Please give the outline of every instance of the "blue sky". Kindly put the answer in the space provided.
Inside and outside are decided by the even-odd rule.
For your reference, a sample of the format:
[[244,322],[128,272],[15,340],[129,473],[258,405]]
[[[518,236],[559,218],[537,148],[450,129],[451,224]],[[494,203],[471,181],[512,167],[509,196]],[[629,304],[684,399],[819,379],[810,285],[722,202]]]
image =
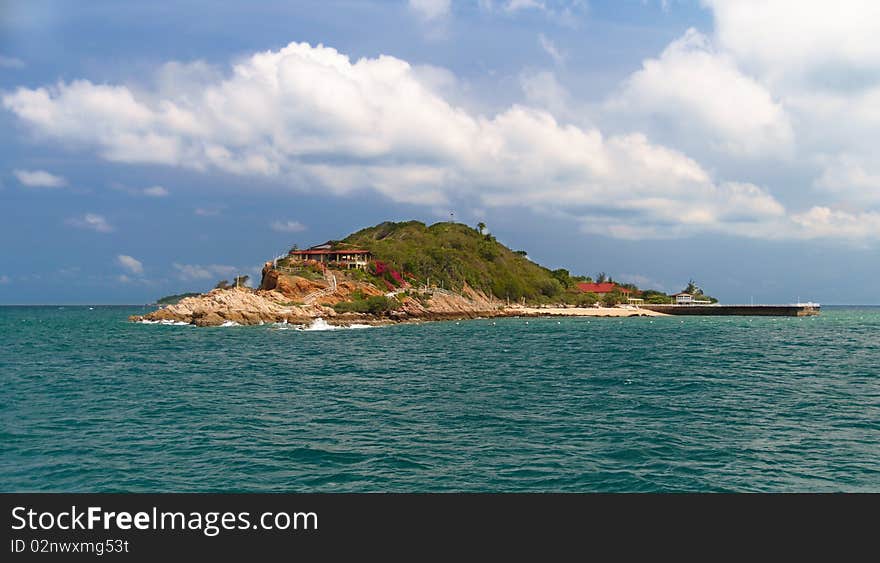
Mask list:
[[724,302],[774,302],[877,303],[873,282],[880,274],[880,155],[875,147],[880,125],[880,7],[870,1],[842,0],[832,8],[783,0],[652,1],[472,0],[246,2],[12,2],[0,3],[0,303],[143,303],[169,293],[210,288],[218,280],[243,272],[255,277],[262,262],[292,245],[317,243],[384,220],[436,220],[484,221],[501,241],[548,266],[594,275],[599,272],[672,292],[693,278]]

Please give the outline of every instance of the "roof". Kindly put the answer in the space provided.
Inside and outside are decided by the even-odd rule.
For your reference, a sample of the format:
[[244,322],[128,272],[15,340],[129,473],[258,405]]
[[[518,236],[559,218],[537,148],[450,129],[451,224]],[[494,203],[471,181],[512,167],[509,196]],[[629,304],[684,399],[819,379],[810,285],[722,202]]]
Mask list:
[[673,297],[684,296],[688,296],[693,297],[693,295],[689,293],[685,292],[681,292],[679,293],[673,294]]
[[625,294],[632,292],[629,289],[617,286],[618,285],[612,282],[600,283],[588,283],[582,282],[577,284],[578,289],[583,292],[590,292],[599,294],[604,293],[610,293],[616,289]]
[[323,249],[310,249],[306,250],[292,250],[288,253],[291,255],[316,255],[339,254],[369,254],[369,250],[353,249],[341,249],[337,250]]

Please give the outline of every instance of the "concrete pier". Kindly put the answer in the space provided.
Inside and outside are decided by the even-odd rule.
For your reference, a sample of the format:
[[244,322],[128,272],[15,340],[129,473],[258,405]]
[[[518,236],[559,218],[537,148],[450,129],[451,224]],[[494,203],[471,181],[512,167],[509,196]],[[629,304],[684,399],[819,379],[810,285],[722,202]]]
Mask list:
[[818,315],[820,311],[820,304],[766,305],[651,305],[639,305],[643,309],[673,315],[716,316],[784,316],[797,317]]

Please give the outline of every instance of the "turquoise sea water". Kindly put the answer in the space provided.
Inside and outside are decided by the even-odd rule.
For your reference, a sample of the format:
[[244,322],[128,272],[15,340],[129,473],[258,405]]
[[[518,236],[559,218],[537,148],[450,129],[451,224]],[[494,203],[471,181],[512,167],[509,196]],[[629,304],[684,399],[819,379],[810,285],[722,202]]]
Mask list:
[[0,491],[880,491],[880,308],[828,308],[817,318],[678,317],[623,319],[522,319],[482,320],[329,331],[280,330],[273,326],[206,328],[133,324],[125,319],[141,307],[0,307]]

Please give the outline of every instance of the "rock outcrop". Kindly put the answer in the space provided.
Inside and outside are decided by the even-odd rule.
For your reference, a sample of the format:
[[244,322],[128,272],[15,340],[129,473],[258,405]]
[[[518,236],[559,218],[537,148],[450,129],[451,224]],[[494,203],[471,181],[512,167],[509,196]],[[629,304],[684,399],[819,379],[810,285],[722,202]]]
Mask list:
[[327,314],[322,307],[297,306],[289,302],[283,294],[271,291],[253,290],[246,288],[233,288],[229,289],[217,289],[202,295],[181,300],[178,304],[169,306],[142,316],[135,316],[130,319],[136,321],[170,321],[183,322],[200,326],[218,326],[229,322],[246,325],[279,322],[303,323],[308,322],[315,317]]
[[177,304],[162,308],[142,316],[132,316],[129,320],[153,322],[182,322],[199,326],[218,326],[228,323],[244,325],[286,322],[296,324],[307,324],[319,316],[332,324],[366,323],[371,324],[420,320],[462,319],[503,314],[500,303],[466,286],[460,294],[440,290],[420,291],[413,290],[412,295],[400,294],[396,296],[401,306],[383,315],[372,315],[361,313],[337,313],[331,306],[342,301],[351,300],[356,293],[365,297],[384,295],[376,286],[353,278],[343,271],[330,272],[335,280],[335,291],[328,280],[314,280],[282,273],[274,269],[267,262],[259,289],[242,288],[216,289],[201,295],[183,299]]

